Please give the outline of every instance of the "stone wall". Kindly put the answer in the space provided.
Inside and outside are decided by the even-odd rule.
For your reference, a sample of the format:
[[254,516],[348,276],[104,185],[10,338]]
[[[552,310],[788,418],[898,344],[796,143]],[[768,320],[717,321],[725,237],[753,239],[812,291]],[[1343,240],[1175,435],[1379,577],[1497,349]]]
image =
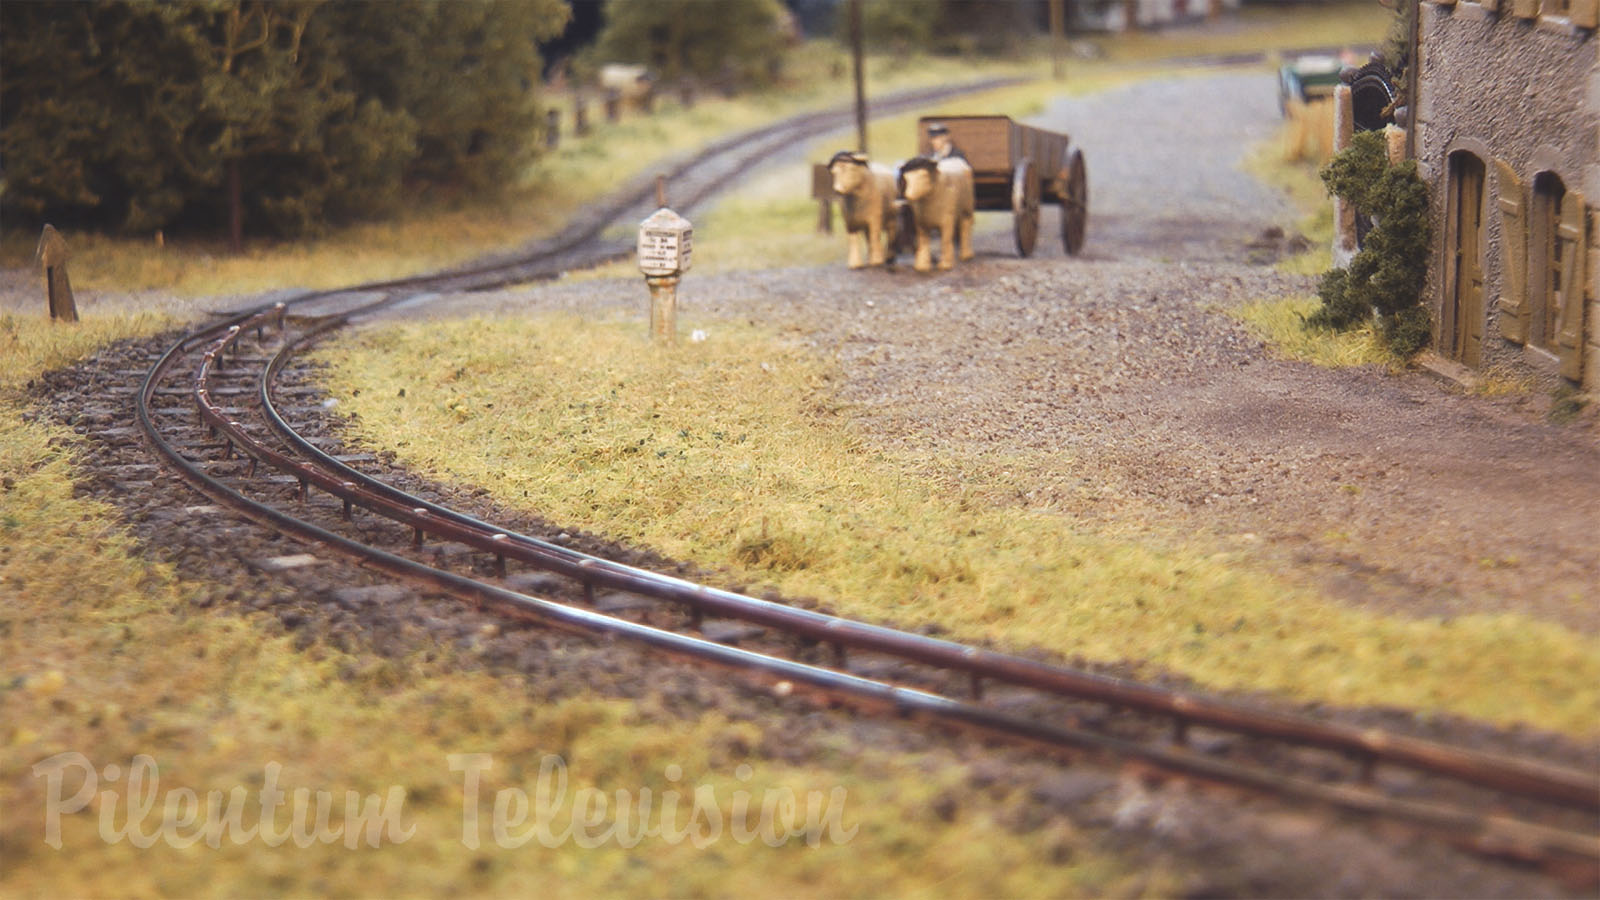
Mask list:
[[[1482,363],[1514,362],[1553,374],[1555,361],[1502,337],[1499,300],[1506,289],[1495,160],[1507,163],[1527,186],[1539,172],[1554,172],[1568,188],[1584,193],[1591,211],[1600,196],[1600,45],[1593,32],[1556,18],[1520,19],[1510,14],[1511,0],[1502,0],[1500,12],[1487,10],[1477,2],[1435,3],[1422,3],[1419,121],[1417,144],[1419,167],[1431,190],[1436,254],[1428,295],[1435,321],[1440,321],[1444,301],[1445,219],[1449,154],[1463,149],[1475,153],[1490,172],[1485,187],[1484,287],[1488,321],[1483,331]],[[1583,385],[1593,391],[1600,385],[1600,283],[1596,277],[1596,251],[1590,249]],[[1596,228],[1588,228],[1592,248]]]

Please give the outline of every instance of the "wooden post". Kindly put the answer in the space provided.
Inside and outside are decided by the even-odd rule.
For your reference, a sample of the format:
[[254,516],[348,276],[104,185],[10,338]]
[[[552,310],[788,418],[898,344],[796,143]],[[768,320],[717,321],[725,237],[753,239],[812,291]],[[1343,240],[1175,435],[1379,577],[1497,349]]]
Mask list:
[[586,99],[580,94],[575,93],[573,101],[574,109],[574,136],[582,137],[590,134],[590,125],[588,116]]
[[1397,165],[1406,159],[1407,147],[1407,131],[1392,124],[1385,126],[1383,133],[1385,139],[1388,162],[1392,165]]
[[69,322],[78,322],[78,316],[67,272],[66,263],[69,253],[64,239],[52,225],[45,224],[36,251],[36,258],[44,270],[48,307],[52,320],[59,319]]
[[1409,114],[1405,127],[1405,158],[1417,159],[1417,135],[1421,125],[1419,94],[1420,90],[1421,46],[1421,5],[1419,0],[1407,0],[1411,18],[1409,33],[1409,59],[1406,72],[1406,104]]
[[813,164],[812,196],[819,204],[818,232],[828,234],[833,234],[833,206],[834,194],[830,169],[824,164]]
[[864,154],[868,152],[864,79],[862,10],[860,0],[849,0],[849,27],[853,58],[856,120],[858,136],[858,151]]
[[560,138],[560,111],[554,108],[547,109],[546,120],[546,145],[548,149],[555,149],[559,146]]
[[670,275],[668,276],[646,276],[647,284],[651,297],[651,313],[650,326],[652,341],[659,345],[674,346],[676,342],[676,321],[675,317],[676,297],[676,289],[680,276]]
[[[1336,196],[1334,200],[1335,233],[1333,251],[1333,262],[1336,267],[1345,267],[1357,251],[1356,211],[1348,201]],[[1353,140],[1354,126],[1351,87],[1341,83],[1335,87],[1333,96],[1334,106],[1334,150],[1336,154],[1348,148]]]
[[606,91],[604,101],[605,114],[608,122],[614,123],[620,119],[621,97],[620,91],[613,88]]
[[1049,24],[1051,39],[1052,77],[1061,81],[1065,76],[1065,21],[1064,0],[1048,0]]

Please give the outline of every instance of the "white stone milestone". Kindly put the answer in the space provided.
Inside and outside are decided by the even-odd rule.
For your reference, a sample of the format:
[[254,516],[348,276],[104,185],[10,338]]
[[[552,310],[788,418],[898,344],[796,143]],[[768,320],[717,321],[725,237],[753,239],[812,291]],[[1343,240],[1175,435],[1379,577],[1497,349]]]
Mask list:
[[679,274],[690,269],[693,230],[690,222],[664,206],[641,222],[638,238],[637,253],[639,268],[646,276],[667,276]]

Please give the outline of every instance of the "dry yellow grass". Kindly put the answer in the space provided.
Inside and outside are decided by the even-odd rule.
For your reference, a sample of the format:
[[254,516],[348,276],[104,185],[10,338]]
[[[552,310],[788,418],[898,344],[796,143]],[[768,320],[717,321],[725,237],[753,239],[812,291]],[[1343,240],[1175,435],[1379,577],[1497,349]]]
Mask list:
[[1307,163],[1319,167],[1331,159],[1333,150],[1333,101],[1324,97],[1310,102],[1290,101],[1286,125],[1283,131],[1282,160],[1286,163]]
[[[749,754],[763,740],[758,726],[714,715],[678,722],[655,706],[583,697],[554,704],[531,700],[521,676],[492,676],[448,645],[429,646],[408,660],[347,653],[322,645],[297,651],[272,618],[194,609],[189,600],[200,591],[226,597],[228,588],[183,583],[167,566],[146,561],[116,522],[118,512],[76,490],[71,432],[23,420],[22,386],[45,370],[69,364],[101,343],[160,329],[164,318],[95,318],[70,328],[36,317],[0,317],[0,635],[0,893],[8,897],[113,896],[430,896],[459,893],[516,896],[674,895],[839,896],[978,894],[1077,896],[1171,892],[1171,875],[1132,869],[1084,836],[1056,826],[1018,835],[1001,824],[1030,800],[998,789],[992,801],[967,802],[949,822],[931,812],[940,792],[965,789],[968,772],[944,756],[906,758],[868,751],[840,771],[777,763]],[[498,791],[515,788],[537,799],[540,764],[548,755],[562,760],[571,779],[564,800],[543,809],[559,835],[564,823],[598,821],[578,835],[601,836],[614,823],[663,823],[659,805],[653,818],[576,809],[580,790],[683,796],[677,826],[686,827],[697,789],[715,800],[722,838],[706,847],[649,836],[630,850],[619,840],[500,844],[492,827]],[[277,767],[285,804],[269,822],[282,833],[293,827],[293,791],[331,792],[330,829],[348,828],[347,791],[364,798],[403,789],[394,831],[378,841],[268,845],[266,837],[175,847],[199,832],[193,822],[162,828],[169,796],[181,823],[186,793],[245,791],[241,827],[254,828],[264,815],[256,794],[269,767]],[[754,812],[768,795],[830,798],[841,789],[839,832],[821,832],[815,849],[796,837],[775,848],[732,831],[742,791]],[[58,847],[46,845],[50,783],[39,763],[74,753],[99,772],[99,794],[81,813],[63,816]],[[488,753],[494,767],[483,774],[480,846],[465,844],[464,777],[449,761],[457,753]],[[126,774],[140,753],[156,764],[151,815],[131,816]],[[83,771],[70,767],[60,798],[76,794]]]
[[1465,616],[1447,622],[1373,615],[1286,585],[1202,540],[1112,538],[1083,532],[1058,515],[1001,502],[1005,476],[891,454],[859,435],[831,395],[831,367],[769,333],[733,322],[684,322],[712,339],[668,352],[648,345],[638,324],[542,318],[399,325],[353,337],[325,354],[340,407],[355,413],[357,434],[374,446],[395,449],[411,466],[443,478],[486,487],[503,501],[527,507],[567,527],[587,529],[723,570],[731,581],[774,585],[791,596],[814,596],[847,616],[912,625],[937,622],[959,636],[1110,661],[1143,660],[1213,687],[1270,690],[1298,699],[1350,705],[1391,704],[1587,734],[1600,722],[1600,650],[1580,634],[1516,616]]
[[1210,29],[1169,28],[1149,30],[1095,39],[1108,63],[1144,63],[1154,60],[1188,57],[1378,44],[1385,34],[1394,13],[1381,4],[1354,0],[1350,2],[1250,6],[1229,16]]
[[1304,320],[1321,305],[1313,295],[1258,300],[1226,311],[1245,322],[1283,357],[1330,368],[1369,365],[1399,368],[1404,364],[1386,350],[1371,325],[1344,332],[1306,329]]

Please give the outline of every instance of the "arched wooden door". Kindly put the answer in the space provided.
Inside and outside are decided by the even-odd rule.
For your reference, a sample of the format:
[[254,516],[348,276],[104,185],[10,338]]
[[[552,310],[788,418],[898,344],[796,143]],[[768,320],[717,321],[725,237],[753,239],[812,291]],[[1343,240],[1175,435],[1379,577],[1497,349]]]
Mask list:
[[1481,364],[1482,340],[1485,317],[1483,260],[1485,163],[1471,152],[1461,151],[1450,156],[1447,201],[1446,267],[1445,292],[1440,324],[1439,351],[1472,367]]

